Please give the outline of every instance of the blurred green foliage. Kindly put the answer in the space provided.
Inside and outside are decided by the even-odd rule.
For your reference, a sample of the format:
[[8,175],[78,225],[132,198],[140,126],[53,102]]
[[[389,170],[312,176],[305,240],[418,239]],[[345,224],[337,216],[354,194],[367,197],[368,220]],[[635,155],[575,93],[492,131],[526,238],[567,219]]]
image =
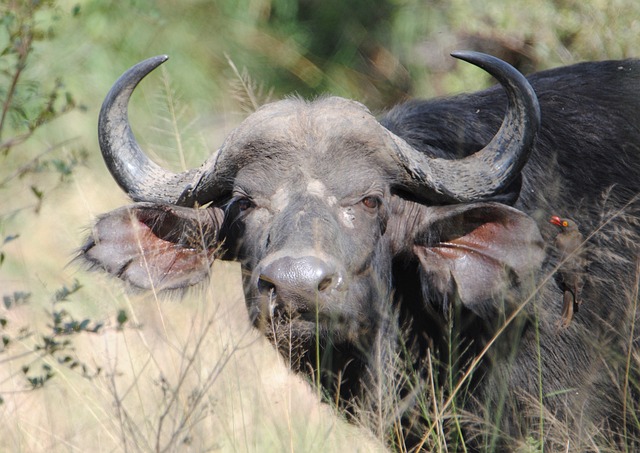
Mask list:
[[8,3],[0,12],[0,97],[2,101],[0,115],[0,154],[6,156],[13,148],[28,139],[35,130],[75,107],[75,102],[71,93],[65,90],[62,82],[58,77],[43,81],[35,80],[26,74],[35,45],[52,39],[51,21],[40,18],[52,7],[53,1],[37,2],[18,1]]
[[[3,249],[8,243],[20,237],[20,233],[10,222],[20,211],[31,208],[38,212],[45,194],[43,173],[52,173],[62,179],[70,175],[74,168],[85,158],[82,151],[74,150],[63,156],[51,155],[59,144],[55,143],[47,145],[32,143],[34,135],[65,114],[77,108],[73,95],[67,90],[61,78],[53,76],[42,79],[32,72],[38,46],[50,46],[54,38],[53,27],[57,19],[53,1],[21,1],[6,1],[0,8],[0,196],[5,202],[0,208],[0,267],[4,263],[6,255]],[[28,187],[28,197],[21,196],[19,200],[14,191]]]
[[[405,96],[441,94],[470,85],[473,89],[487,82],[473,83],[470,79],[479,77],[477,72],[469,71],[473,76],[461,75],[447,54],[458,47],[491,51],[510,60],[528,71],[588,59],[618,58],[632,56],[640,41],[640,3],[633,0],[600,1],[544,0],[540,1],[476,0],[429,1],[413,0],[273,0],[95,1],[60,3],[60,9],[73,18],[61,33],[70,45],[60,46],[78,58],[70,68],[78,67],[98,73],[118,73],[135,61],[159,53],[168,53],[175,59],[172,72],[181,87],[186,85],[195,90],[202,88],[201,97],[222,96],[226,88],[224,80],[230,72],[223,55],[228,53],[239,67],[247,67],[252,75],[275,89],[278,95],[295,92],[307,97],[328,92],[364,100],[376,107],[396,102]],[[454,72],[451,81],[444,75]]]

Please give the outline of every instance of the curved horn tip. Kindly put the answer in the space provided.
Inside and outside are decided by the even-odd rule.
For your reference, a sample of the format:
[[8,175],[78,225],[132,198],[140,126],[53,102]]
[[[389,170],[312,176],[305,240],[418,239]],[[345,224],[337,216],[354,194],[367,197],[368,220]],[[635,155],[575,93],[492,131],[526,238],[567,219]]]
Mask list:
[[[472,64],[482,69],[497,79],[506,91],[507,97],[507,110],[499,131],[484,148],[473,154],[462,159],[453,161],[435,160],[426,164],[435,168],[434,173],[440,174],[437,193],[447,193],[449,198],[458,202],[474,201],[486,197],[492,197],[506,189],[515,179],[526,162],[532,150],[535,137],[540,125],[540,109],[536,94],[525,76],[511,65],[496,57],[476,51],[454,51],[452,56]],[[461,168],[475,180],[475,186],[470,186],[468,178],[458,184],[457,175],[461,174]],[[404,161],[410,160],[403,156]],[[406,154],[412,154],[410,149]],[[415,159],[420,162],[419,156]]]
[[168,60],[169,56],[165,54],[151,57],[140,62],[135,65],[127,72],[131,71],[135,71],[135,69],[140,68],[145,75],[149,73]]
[[[134,90],[141,80],[168,59],[168,55],[159,55],[139,62],[124,72],[115,82],[104,99],[98,118],[98,141],[105,162],[110,172],[120,187],[136,201],[150,201],[175,202],[184,190],[181,186],[182,179],[187,179],[192,175],[186,174],[176,175],[162,168],[149,159],[137,143],[128,121],[128,103]],[[176,185],[175,194],[167,193],[167,186],[170,182]],[[165,194],[160,197],[155,193]]]
[[451,56],[474,65],[482,69],[497,79],[504,88],[508,90],[517,87],[517,89],[526,93],[528,99],[526,100],[527,106],[535,112],[537,123],[540,123],[540,109],[535,92],[524,75],[517,69],[510,64],[499,58],[485,53],[474,51],[467,50],[451,52]]
[[[116,81],[107,95],[103,103],[102,109],[104,110],[110,107],[111,103],[116,102],[116,99],[124,96],[127,101],[133,90],[141,80],[163,63],[169,59],[168,55],[159,55],[144,60],[134,65],[125,71]],[[101,117],[103,112],[101,110]]]
[[499,58],[492,55],[480,52],[468,50],[459,50],[449,53],[453,57],[462,60],[482,68],[485,69],[485,65],[494,63],[492,64],[496,65],[497,64],[502,66],[504,65],[508,66],[514,70],[518,71],[508,63],[504,61]]
[[505,61],[491,55],[473,50],[457,50],[449,54],[454,58],[461,60],[483,69],[493,76],[499,79],[502,74],[509,74],[510,77],[524,77],[521,72]]
[[152,62],[152,61],[156,63],[156,67],[157,66],[165,62],[169,59],[169,56],[166,54],[161,54],[150,58],[144,61]]

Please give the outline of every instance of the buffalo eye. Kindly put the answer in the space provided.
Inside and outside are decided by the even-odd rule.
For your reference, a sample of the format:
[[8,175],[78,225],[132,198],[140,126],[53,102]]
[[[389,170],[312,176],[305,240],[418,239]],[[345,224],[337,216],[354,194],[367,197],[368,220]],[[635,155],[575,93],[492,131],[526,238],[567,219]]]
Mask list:
[[361,202],[366,208],[370,210],[374,210],[378,208],[380,206],[381,202],[381,201],[378,197],[374,196],[367,196],[361,200]]
[[250,199],[246,198],[241,198],[236,201],[236,204],[239,210],[239,211],[243,212],[248,210],[254,206],[253,202]]

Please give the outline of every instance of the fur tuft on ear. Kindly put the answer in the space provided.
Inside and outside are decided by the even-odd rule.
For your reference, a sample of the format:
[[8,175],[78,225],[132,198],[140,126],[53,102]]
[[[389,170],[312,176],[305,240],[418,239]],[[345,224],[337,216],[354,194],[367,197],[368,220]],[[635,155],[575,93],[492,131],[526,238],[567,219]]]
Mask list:
[[429,227],[419,235],[414,245],[414,252],[419,259],[426,285],[430,293],[437,294],[444,302],[458,300],[467,308],[484,319],[488,319],[499,310],[498,304],[503,300],[508,291],[519,290],[539,271],[545,256],[544,244],[536,223],[527,215],[513,208],[496,203],[476,203],[476,204],[436,207],[431,209],[435,220],[427,222]]
[[206,278],[218,248],[218,235],[224,212],[217,208],[195,209],[151,203],[138,203],[118,209],[101,216],[93,227],[91,234],[80,251],[78,258],[84,260],[92,267],[99,268],[125,281],[134,287],[142,289],[171,290],[183,288],[196,284]]

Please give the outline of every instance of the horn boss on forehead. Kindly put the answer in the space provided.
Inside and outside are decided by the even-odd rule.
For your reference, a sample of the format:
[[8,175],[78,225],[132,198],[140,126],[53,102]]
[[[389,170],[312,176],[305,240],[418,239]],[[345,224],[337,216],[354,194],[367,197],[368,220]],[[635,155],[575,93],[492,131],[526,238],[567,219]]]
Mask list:
[[[502,126],[487,146],[470,156],[462,159],[450,160],[430,157],[423,152],[414,149],[399,137],[389,132],[393,143],[390,152],[398,167],[394,175],[404,188],[423,198],[453,201],[469,201],[490,197],[510,184],[519,173],[528,158],[540,121],[539,107],[535,93],[525,78],[511,66],[496,58],[475,52],[456,52],[454,56],[483,68],[497,79],[507,91],[508,106]],[[182,205],[192,205],[194,201],[205,203],[222,191],[219,185],[233,176],[235,165],[223,170],[216,163],[219,157],[217,153],[198,169],[176,174],[159,166],[149,159],[137,143],[129,124],[127,110],[130,97],[138,83],[155,68],[167,60],[167,56],[158,56],[139,63],[124,73],[113,86],[103,104],[99,118],[99,142],[105,162],[118,184],[136,201],[156,201]],[[226,156],[227,162],[235,158]]]

